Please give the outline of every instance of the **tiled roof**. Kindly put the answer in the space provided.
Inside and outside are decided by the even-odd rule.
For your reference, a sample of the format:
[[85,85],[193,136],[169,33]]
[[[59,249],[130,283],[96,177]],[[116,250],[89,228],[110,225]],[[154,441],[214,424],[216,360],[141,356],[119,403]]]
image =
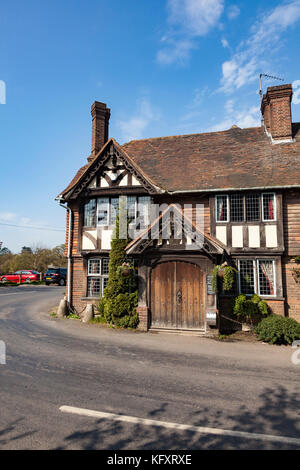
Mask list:
[[[218,189],[243,189],[291,186],[300,186],[300,123],[293,125],[293,142],[281,144],[272,144],[263,127],[242,129],[235,127],[226,131],[155,138],[131,141],[119,147],[141,173],[153,183],[160,188],[167,191],[206,191]],[[65,194],[77,183],[92,164],[93,162],[81,167],[69,185],[61,194]]]
[[200,190],[270,187],[293,185],[300,185],[300,124],[294,124],[294,143],[272,144],[262,127],[242,129],[236,127],[226,131],[209,133],[165,137],[131,141],[122,146],[135,162],[158,186],[169,191]]

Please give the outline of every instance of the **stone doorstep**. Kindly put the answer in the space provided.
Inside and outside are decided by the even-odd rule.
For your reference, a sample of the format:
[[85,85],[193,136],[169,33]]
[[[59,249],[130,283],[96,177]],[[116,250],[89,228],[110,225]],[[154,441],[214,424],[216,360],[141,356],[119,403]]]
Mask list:
[[207,330],[188,330],[160,328],[150,328],[147,332],[154,334],[158,333],[173,334],[189,336],[210,336],[211,334],[212,333]]

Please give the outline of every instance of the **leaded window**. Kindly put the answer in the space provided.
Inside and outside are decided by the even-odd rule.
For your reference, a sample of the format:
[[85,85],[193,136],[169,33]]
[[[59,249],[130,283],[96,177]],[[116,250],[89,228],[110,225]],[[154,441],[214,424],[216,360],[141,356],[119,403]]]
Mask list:
[[117,215],[119,212],[119,197],[112,197],[110,200],[110,225],[114,225],[116,221]]
[[258,273],[259,295],[266,296],[275,296],[275,287],[274,276],[275,278],[274,261],[272,260],[258,260]]
[[216,222],[245,222],[275,221],[276,219],[276,200],[275,193],[265,193],[261,194],[255,193],[250,193],[246,194],[240,193],[234,194],[216,195],[215,199],[216,205]]
[[106,198],[98,198],[97,225],[108,225],[109,205],[109,198],[105,197]]
[[227,195],[217,195],[216,198],[216,220],[219,222],[227,222],[228,220],[228,199]]
[[96,258],[88,260],[87,291],[87,297],[96,297],[103,296],[103,291],[106,286],[108,278],[108,268],[109,258]]
[[234,195],[230,195],[230,220],[234,222],[239,222],[244,220],[244,198],[242,194],[232,194]]
[[260,221],[260,195],[258,194],[250,194],[246,195],[246,221]]
[[96,223],[96,199],[92,199],[84,205],[84,226],[89,227],[94,227]]
[[256,290],[255,275],[255,265],[253,260],[252,260],[246,259],[248,260],[239,260],[239,276],[240,288],[240,292],[246,294],[254,294]]
[[266,221],[271,221],[275,220],[276,216],[275,215],[275,197],[274,193],[265,193],[262,195],[263,207],[263,220]]
[[261,296],[276,296],[275,267],[275,261],[272,259],[259,259],[255,260],[251,259],[240,259],[238,263],[239,271],[239,292],[248,295],[252,295],[255,293]]
[[[115,225],[116,220],[119,210],[120,198],[118,197],[102,197],[97,199],[92,199],[84,205],[84,227],[95,227],[97,222],[97,226],[106,226]],[[127,196],[127,212],[129,220],[129,223],[135,223],[139,217],[139,228],[142,228],[148,225],[150,220],[150,196]]]

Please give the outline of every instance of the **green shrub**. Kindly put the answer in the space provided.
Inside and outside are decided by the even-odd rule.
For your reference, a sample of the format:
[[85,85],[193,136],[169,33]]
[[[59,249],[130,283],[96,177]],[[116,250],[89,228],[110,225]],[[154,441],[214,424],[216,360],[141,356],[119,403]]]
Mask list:
[[265,316],[269,314],[269,309],[266,301],[260,299],[260,297],[255,293],[251,298],[247,298],[245,294],[241,294],[234,299],[233,313],[242,321],[252,322],[261,318],[261,316]]
[[284,317],[277,315],[271,315],[260,322],[256,328],[256,333],[260,341],[261,340],[273,344],[292,344],[296,340],[300,340],[300,324],[295,320],[291,318]]
[[103,297],[100,297],[99,302],[97,306],[97,309],[100,315],[103,316],[104,316],[105,301]]
[[[116,225],[111,245],[111,250],[109,256],[109,269],[107,286],[104,290],[104,295],[103,299],[99,301],[98,307],[100,315],[104,317],[107,322],[118,327],[136,328],[138,324],[138,317],[136,310],[138,302],[137,275],[135,269],[128,261],[125,249],[130,240],[126,239],[119,239],[119,216],[118,214],[116,221]],[[124,270],[128,272],[124,276]],[[122,210],[120,205],[120,211]]]

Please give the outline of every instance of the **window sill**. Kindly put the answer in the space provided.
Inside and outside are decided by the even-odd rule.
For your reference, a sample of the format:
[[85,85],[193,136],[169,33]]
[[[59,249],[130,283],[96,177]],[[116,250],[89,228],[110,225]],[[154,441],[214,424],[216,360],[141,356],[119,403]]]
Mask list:
[[95,300],[100,299],[100,295],[93,297],[81,297],[80,300]]

